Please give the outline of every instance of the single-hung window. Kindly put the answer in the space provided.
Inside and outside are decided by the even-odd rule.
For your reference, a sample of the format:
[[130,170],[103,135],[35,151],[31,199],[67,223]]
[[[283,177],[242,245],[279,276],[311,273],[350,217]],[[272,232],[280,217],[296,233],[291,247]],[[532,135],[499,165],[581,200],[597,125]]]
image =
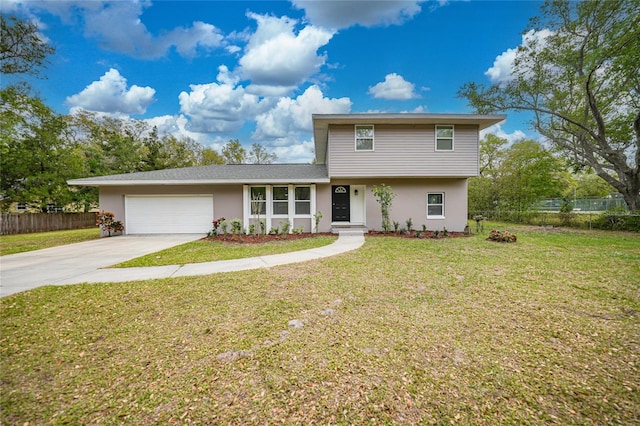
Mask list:
[[444,218],[444,193],[427,193],[427,218]]
[[374,151],[374,125],[355,125],[355,151]]
[[266,214],[266,187],[262,186],[263,187],[251,187],[251,213],[254,215],[262,215]]
[[306,215],[310,214],[311,208],[311,188],[307,186],[302,186],[298,187],[295,187],[295,215]]
[[441,125],[436,127],[436,151],[453,151],[454,147],[454,125]]
[[273,206],[273,215],[288,215],[288,186],[276,186],[272,188]]

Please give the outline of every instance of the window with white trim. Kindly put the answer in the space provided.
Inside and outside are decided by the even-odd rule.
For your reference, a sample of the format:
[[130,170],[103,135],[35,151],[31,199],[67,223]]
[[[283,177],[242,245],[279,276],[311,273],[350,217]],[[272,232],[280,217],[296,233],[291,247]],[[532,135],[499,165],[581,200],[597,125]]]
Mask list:
[[374,125],[355,125],[355,151],[374,151]]
[[295,194],[295,215],[309,215],[311,212],[311,188],[307,186],[296,186],[294,190]]
[[444,205],[444,193],[427,193],[427,218],[444,218],[445,214]]
[[454,125],[435,125],[436,141],[436,151],[453,151],[454,147]]
[[288,186],[275,186],[272,188],[273,208],[273,215],[288,215],[288,198],[289,200],[288,191]]
[[251,209],[250,211],[252,215],[262,215],[266,214],[266,186],[256,186],[251,188],[250,197]]

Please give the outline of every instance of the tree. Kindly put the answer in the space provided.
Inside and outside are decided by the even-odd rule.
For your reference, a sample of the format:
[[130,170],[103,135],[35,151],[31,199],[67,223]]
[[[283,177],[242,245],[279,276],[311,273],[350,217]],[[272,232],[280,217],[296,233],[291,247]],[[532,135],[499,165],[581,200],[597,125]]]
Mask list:
[[30,97],[23,89],[17,86],[10,86],[0,91],[0,99],[2,106],[0,110],[0,156],[2,163],[0,178],[0,192],[3,211],[13,202],[20,202],[39,205],[43,211],[48,203],[52,203],[58,206],[65,206],[75,201],[80,194],[70,189],[66,183],[67,179],[76,178],[82,175],[82,159],[77,148],[66,136],[67,124],[64,118],[55,113],[39,99]]
[[575,166],[582,168],[589,167],[621,194],[632,212],[640,209],[640,0],[597,0],[578,2],[547,0],[542,9],[542,15],[531,20],[529,31],[525,35],[526,43],[517,50],[510,79],[489,86],[472,83],[465,84],[459,91],[479,113],[491,113],[501,111],[528,111],[533,113],[532,126],[562,151]]
[[374,196],[379,204],[381,209],[382,223],[381,225],[384,232],[389,232],[391,228],[390,215],[391,208],[393,199],[396,197],[392,190],[391,186],[388,186],[383,183],[380,186],[374,185],[372,189]]
[[203,148],[200,154],[200,158],[198,164],[201,165],[225,164],[225,160],[218,152],[208,146],[207,148]]
[[507,140],[490,134],[480,142],[480,176],[469,179],[469,210],[473,212],[491,211],[497,209],[523,211],[528,209],[540,198],[559,197],[571,178],[566,169],[565,161],[555,156],[538,142],[531,140],[520,140],[507,147]]
[[38,75],[38,68],[44,65],[47,56],[55,52],[54,48],[46,44],[38,33],[37,25],[31,22],[19,20],[14,16],[10,16],[0,15],[0,72],[4,74],[29,74]]
[[500,179],[499,188],[501,208],[505,207],[510,210],[525,211],[532,207],[539,198],[560,197],[564,187],[563,183],[567,174],[565,162],[554,156],[539,143],[532,140],[522,140],[513,144],[504,154],[504,158],[500,166]]
[[243,148],[238,139],[233,139],[235,140],[230,140],[223,146],[222,151],[222,155],[226,164],[242,164],[246,162],[247,157],[246,150]]
[[276,153],[270,153],[266,148],[259,144],[253,143],[248,155],[247,160],[249,163],[256,164],[270,164],[274,162],[277,158]]

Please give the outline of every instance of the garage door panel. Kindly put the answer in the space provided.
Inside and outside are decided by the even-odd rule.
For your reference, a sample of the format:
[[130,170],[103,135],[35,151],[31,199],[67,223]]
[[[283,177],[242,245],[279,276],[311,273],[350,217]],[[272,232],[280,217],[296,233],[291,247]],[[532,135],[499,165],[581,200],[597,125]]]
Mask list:
[[130,234],[171,233],[207,233],[211,228],[211,222],[213,218],[213,197],[209,195],[192,196],[126,196],[126,232]]

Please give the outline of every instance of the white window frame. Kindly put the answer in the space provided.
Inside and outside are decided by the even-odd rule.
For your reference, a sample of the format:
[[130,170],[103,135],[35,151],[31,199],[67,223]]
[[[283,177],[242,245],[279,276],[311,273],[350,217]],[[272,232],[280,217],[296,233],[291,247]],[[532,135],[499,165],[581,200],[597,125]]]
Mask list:
[[[374,151],[375,143],[375,127],[372,123],[371,125],[354,125],[354,150],[357,152],[369,152]],[[358,128],[370,128],[372,133],[371,138],[358,138]],[[371,139],[371,149],[358,149],[358,139]]]
[[[289,184],[276,184],[272,185],[260,184],[253,185],[245,184],[243,187],[243,221],[246,233],[249,231],[249,224],[252,219],[257,219],[259,215],[254,215],[252,209],[252,201],[251,196],[252,188],[265,187],[266,196],[265,200],[266,214],[260,214],[260,219],[264,220],[267,224],[271,223],[272,219],[288,219],[291,225],[290,233],[293,229],[294,219],[311,219],[311,232],[318,232],[313,223],[313,216],[316,211],[316,184],[303,184],[299,185]],[[273,187],[288,187],[288,215],[278,215],[274,214],[273,203]],[[295,214],[295,189],[301,187],[305,187],[310,189],[310,200],[299,200],[302,202],[309,202],[309,214]]]
[[[286,218],[289,216],[290,208],[289,202],[291,190],[291,185],[273,185],[271,189],[271,198],[270,203],[271,201],[272,207],[273,217],[278,218]],[[274,197],[274,193],[276,188],[287,188],[287,195],[286,199],[280,200],[276,200]],[[276,213],[275,205],[279,203],[287,205],[287,213],[284,214],[280,213]]]
[[[249,188],[249,212],[251,217],[259,217],[255,213],[254,215],[253,204],[254,202],[264,204],[264,212],[259,212],[259,216],[264,217],[268,210],[268,205],[267,201],[270,197],[269,196],[269,188],[267,188],[267,185],[254,185]],[[253,188],[265,188],[265,199],[258,201],[253,200],[252,192]]]
[[[445,219],[445,192],[429,192],[427,194],[426,205],[426,209],[427,219]],[[441,206],[441,215],[430,215],[429,210],[429,206]],[[430,203],[429,201],[430,195],[440,195],[442,199],[441,203]]]
[[[450,152],[454,151],[455,129],[455,125],[435,125],[435,151],[446,152]],[[451,140],[451,149],[442,149],[438,148],[438,140]],[[451,137],[438,137],[438,129],[451,129]]]
[[[314,213],[312,212],[311,207],[312,191],[310,185],[295,185],[294,188],[294,217],[299,218],[305,218],[310,216]],[[295,191],[298,188],[309,188],[309,198],[304,200],[298,200]],[[297,213],[297,204],[300,203],[308,203],[309,207],[309,213]]]

